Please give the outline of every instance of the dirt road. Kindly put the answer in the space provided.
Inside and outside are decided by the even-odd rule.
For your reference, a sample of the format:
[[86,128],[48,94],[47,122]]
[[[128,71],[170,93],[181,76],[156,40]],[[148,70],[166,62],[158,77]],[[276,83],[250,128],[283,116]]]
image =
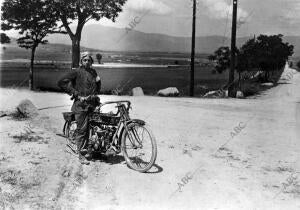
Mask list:
[[0,89],[1,99],[1,110],[12,110],[21,99],[28,98],[39,108],[43,108],[61,105],[65,106],[41,110],[39,116],[31,121],[16,121],[9,117],[0,118],[0,207],[20,209],[252,209],[300,209],[300,75],[286,67],[283,77],[290,75],[287,80],[281,80],[281,84],[263,93],[259,96],[248,99],[202,99],[180,98],[101,96],[102,101],[126,99],[131,100],[133,105],[132,118],[140,118],[146,120],[151,127],[157,139],[158,147],[158,156],[155,167],[148,173],[138,173],[128,168],[122,157],[101,161],[96,161],[87,166],[79,164],[77,158],[65,151],[65,139],[56,135],[61,132],[63,124],[61,113],[70,109],[71,102],[67,95],[55,93],[34,93],[24,90],[16,90]]

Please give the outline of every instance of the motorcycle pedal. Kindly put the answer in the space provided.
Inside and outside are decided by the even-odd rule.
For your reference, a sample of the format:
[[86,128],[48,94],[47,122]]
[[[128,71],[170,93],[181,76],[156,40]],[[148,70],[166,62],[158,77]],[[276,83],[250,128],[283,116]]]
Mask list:
[[72,152],[76,154],[78,154],[77,149],[77,147],[70,144],[66,144],[67,146],[67,148],[71,149]]

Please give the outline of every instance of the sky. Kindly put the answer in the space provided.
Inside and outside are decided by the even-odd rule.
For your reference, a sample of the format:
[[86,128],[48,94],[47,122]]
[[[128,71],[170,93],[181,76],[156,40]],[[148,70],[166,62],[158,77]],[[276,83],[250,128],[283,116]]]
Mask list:
[[[176,36],[191,36],[192,16],[192,0],[127,0],[122,12],[115,22],[106,19],[102,19],[98,22],[94,21],[90,21],[86,24],[99,24],[107,26],[117,27],[121,28],[130,27],[130,23],[136,20],[137,24],[132,29],[149,33],[158,33]],[[286,35],[300,35],[300,0],[238,0],[238,26],[237,37],[259,34],[276,34],[280,33]],[[197,36],[215,35],[230,36],[231,30],[232,0],[197,0],[197,9],[196,32]],[[16,32],[6,32],[9,35]],[[1,4],[4,0],[0,0]]]

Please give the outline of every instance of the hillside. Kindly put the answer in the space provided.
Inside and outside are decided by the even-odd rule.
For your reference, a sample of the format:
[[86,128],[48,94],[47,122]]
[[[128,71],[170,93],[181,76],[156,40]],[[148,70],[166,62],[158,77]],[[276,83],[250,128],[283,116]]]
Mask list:
[[[48,43],[50,44],[43,45],[39,45],[36,51],[35,58],[35,60],[40,60],[61,61],[71,61],[71,45],[62,44],[56,43]],[[17,59],[21,61],[25,59],[26,60],[30,60],[31,56],[30,49],[28,50],[24,49],[26,48],[21,48],[17,45],[16,38],[14,38],[10,37],[11,41],[11,43],[2,45],[1,46],[0,54],[1,60],[8,60]],[[93,49],[82,47],[83,52],[84,51],[86,50],[93,51]]]
[[[159,52],[174,53],[176,52],[186,54],[178,56],[188,58],[189,56],[191,45],[191,41],[189,37],[178,37],[159,34],[155,34],[145,33],[133,30],[126,33],[125,29],[121,29],[117,28],[98,25],[86,25],[83,31],[81,45],[83,51],[106,51],[109,55],[108,51],[114,51],[126,53],[135,52],[149,52],[150,54],[144,53],[144,56],[149,57],[153,56],[154,51],[157,57]],[[49,44],[38,47],[36,55],[37,60],[46,60],[67,61],[71,61],[71,42],[68,35],[60,35],[56,34],[48,36]],[[204,37],[196,37],[196,53],[201,54],[208,54],[214,52],[219,47],[223,45],[230,46],[230,38],[219,36],[206,36]],[[30,59],[30,51],[18,47],[14,38],[12,38],[12,44],[4,45],[8,49],[0,51],[1,59],[4,60],[16,58],[26,59]],[[300,36],[286,36],[283,40],[294,45],[294,57],[297,57],[296,61],[300,56]],[[237,39],[237,45],[240,46],[247,41],[248,37],[241,37]]]
[[[88,25],[84,27],[82,35],[82,40],[81,42],[82,46],[104,50],[121,51],[157,52],[190,52],[191,45],[191,41],[189,37],[178,37],[165,35],[161,34],[145,33],[134,30],[126,32],[126,30],[118,28],[103,26],[98,24],[96,25]],[[223,45],[229,45],[230,41],[229,37],[217,36],[205,36],[201,37],[196,37],[196,53],[211,53],[219,47]],[[300,36],[287,36],[283,39],[295,46],[295,56],[300,55]],[[54,43],[71,44],[70,38],[66,35],[56,35],[49,36],[49,42]],[[237,39],[237,46],[243,44],[250,37],[242,37]]]

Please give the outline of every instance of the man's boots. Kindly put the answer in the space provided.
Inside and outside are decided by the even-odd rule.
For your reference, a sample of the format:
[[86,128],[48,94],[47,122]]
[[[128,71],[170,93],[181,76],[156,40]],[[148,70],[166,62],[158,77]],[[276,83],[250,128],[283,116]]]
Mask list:
[[89,165],[90,163],[80,152],[79,155],[79,161],[82,165],[83,164]]

